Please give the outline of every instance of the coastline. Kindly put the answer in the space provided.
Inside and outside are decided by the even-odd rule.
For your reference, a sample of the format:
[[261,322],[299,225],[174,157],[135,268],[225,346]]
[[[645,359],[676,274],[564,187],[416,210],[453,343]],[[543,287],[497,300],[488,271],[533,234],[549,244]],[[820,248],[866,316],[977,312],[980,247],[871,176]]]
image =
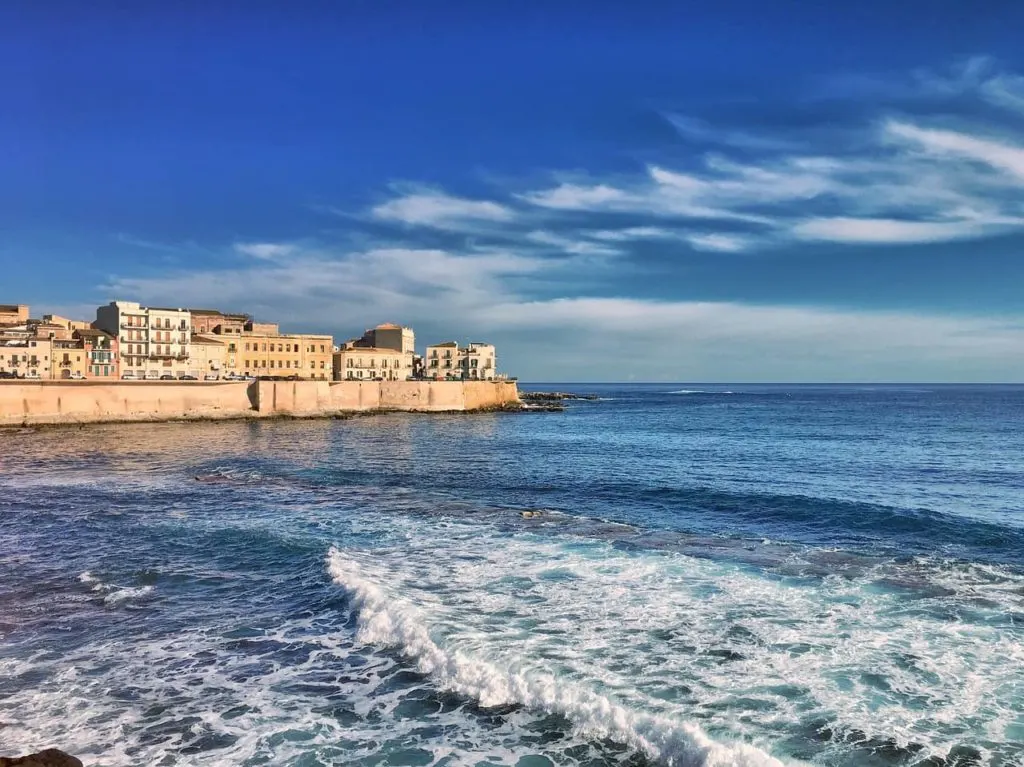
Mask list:
[[0,383],[0,429],[18,429],[42,426],[81,426],[89,424],[183,422],[278,419],[340,419],[387,413],[451,414],[519,411],[521,404],[516,382],[471,381],[331,382],[307,381],[256,381],[248,382],[188,383],[159,383],[123,382],[91,384],[71,382]]

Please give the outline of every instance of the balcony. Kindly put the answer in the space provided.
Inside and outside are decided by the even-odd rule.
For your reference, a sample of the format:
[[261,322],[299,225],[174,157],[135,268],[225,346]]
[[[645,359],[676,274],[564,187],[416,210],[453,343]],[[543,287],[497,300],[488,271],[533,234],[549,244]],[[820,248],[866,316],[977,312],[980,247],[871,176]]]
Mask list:
[[182,353],[151,353],[147,356],[152,360],[177,360],[181,361],[189,359],[189,355]]

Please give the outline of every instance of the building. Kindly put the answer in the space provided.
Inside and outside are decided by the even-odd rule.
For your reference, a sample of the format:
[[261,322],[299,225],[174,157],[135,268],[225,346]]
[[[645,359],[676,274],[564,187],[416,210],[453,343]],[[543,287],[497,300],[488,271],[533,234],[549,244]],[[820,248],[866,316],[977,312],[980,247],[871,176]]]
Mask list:
[[192,373],[190,358],[191,326],[191,313],[185,309],[146,307],[135,302],[116,301],[97,309],[95,327],[117,337],[122,375],[130,374],[134,377],[158,378],[163,375],[179,376]]
[[[411,356],[399,350],[351,346],[347,345],[333,354],[333,380],[406,380],[411,374]],[[410,364],[407,368],[407,360]]]
[[117,345],[117,338],[103,331],[90,328],[74,330],[74,337],[81,340],[87,359],[86,378],[95,380],[116,379],[120,378],[119,359]]
[[399,352],[402,356],[397,380],[404,380],[414,376],[415,336],[413,329],[392,323],[383,323],[373,328],[365,330],[361,338],[349,340],[343,344],[343,350],[354,348],[381,350],[390,350]]
[[[215,336],[193,335],[191,341],[191,370],[193,375],[201,380],[208,376],[223,377],[234,372],[234,354],[237,349],[237,342],[235,338],[220,338]],[[229,344],[232,351],[228,354]],[[230,357],[231,365],[227,365]]]
[[52,340],[52,357],[51,368],[47,377],[55,379],[76,379],[81,380],[86,378],[89,366],[89,358],[83,339],[63,339],[59,340]]
[[4,305],[0,304],[0,326],[5,325],[25,324],[29,319],[29,306],[21,304],[13,305]]
[[91,329],[92,326],[90,322],[81,320],[73,320],[58,315],[50,314],[45,314],[42,318],[42,322],[52,326],[59,326],[67,332],[69,339],[73,337],[75,331]]
[[429,379],[492,380],[497,377],[496,367],[496,350],[493,345],[480,342],[471,342],[467,347],[461,347],[453,341],[427,347],[424,362],[424,376]]
[[0,341],[0,373],[14,374],[22,378],[30,378],[41,379],[51,377],[52,340],[48,338],[31,338],[8,339]]
[[351,342],[353,346],[365,348],[392,349],[410,355],[415,354],[415,335],[413,329],[392,323],[383,323],[371,329],[367,329],[361,337]]
[[244,331],[246,325],[252,322],[252,318],[246,314],[226,314],[217,310],[199,309],[190,309],[192,325],[192,333],[196,335],[241,335]]
[[[244,333],[237,341],[239,345],[236,370],[247,376],[297,376],[301,378],[315,380],[331,380],[332,372],[333,337],[329,335],[289,334],[279,334],[277,324],[259,323],[249,323]],[[261,332],[272,328],[274,333]]]

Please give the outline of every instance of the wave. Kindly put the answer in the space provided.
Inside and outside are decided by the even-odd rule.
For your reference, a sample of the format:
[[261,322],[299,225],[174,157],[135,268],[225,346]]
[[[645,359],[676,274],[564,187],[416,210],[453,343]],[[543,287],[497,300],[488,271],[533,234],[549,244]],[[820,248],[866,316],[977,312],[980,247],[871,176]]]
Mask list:
[[90,586],[92,591],[103,595],[103,603],[109,606],[116,606],[134,599],[145,597],[154,591],[154,586],[146,585],[138,587],[122,586],[103,582],[89,571],[85,571],[78,576],[78,580],[82,583]]
[[693,390],[684,389],[677,390],[668,392],[666,393],[676,395],[701,394],[710,394],[731,395],[735,393],[731,391]]
[[394,647],[415,662],[417,669],[444,689],[475,699],[484,707],[519,705],[566,717],[584,734],[612,739],[637,750],[669,767],[782,767],[781,762],[762,750],[747,744],[723,744],[712,739],[697,725],[630,709],[599,693],[545,671],[501,667],[459,651],[446,649],[433,640],[424,621],[410,604],[390,597],[375,583],[362,575],[358,564],[348,559],[333,546],[327,556],[328,569],[334,581],[348,593],[357,616],[357,640],[361,643]]

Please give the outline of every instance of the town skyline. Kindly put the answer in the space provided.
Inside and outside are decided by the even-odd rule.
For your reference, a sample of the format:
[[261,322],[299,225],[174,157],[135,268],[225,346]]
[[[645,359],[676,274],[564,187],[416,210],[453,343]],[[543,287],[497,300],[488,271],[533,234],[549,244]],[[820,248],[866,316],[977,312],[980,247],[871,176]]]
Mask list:
[[71,317],[121,296],[147,304],[251,311],[300,332],[346,336],[350,328],[394,320],[429,338],[466,340],[466,329],[501,349],[502,368],[531,381],[925,382],[1011,382],[1024,380],[1024,203],[1024,59],[1014,34],[1024,8],[988,15],[928,5],[929,25],[913,9],[870,2],[853,10],[725,2],[710,8],[562,6],[529,14],[500,7],[334,7],[313,3],[290,9],[148,8],[130,16],[102,4],[57,15],[29,6],[0,10],[0,40],[11,72],[0,141],[15,149],[0,161],[0,259],[6,269],[4,299],[28,302],[37,312]]

